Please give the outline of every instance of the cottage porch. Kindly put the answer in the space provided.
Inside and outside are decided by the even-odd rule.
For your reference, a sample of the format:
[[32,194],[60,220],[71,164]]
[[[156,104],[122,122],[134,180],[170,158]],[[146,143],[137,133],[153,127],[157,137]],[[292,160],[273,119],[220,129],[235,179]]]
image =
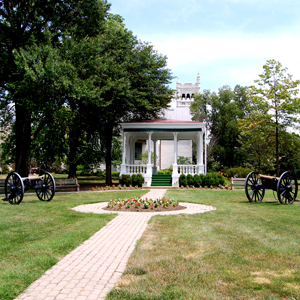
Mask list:
[[[203,122],[189,121],[165,120],[155,120],[151,121],[146,121],[126,123],[121,124],[123,131],[123,151],[120,177],[124,174],[130,175],[137,174],[141,174],[144,178],[146,186],[151,186],[153,174],[157,174],[156,145],[157,141],[162,140],[172,140],[174,149],[172,181],[172,186],[178,186],[179,178],[181,174],[193,174],[206,174],[206,149],[204,141],[205,141],[205,125]],[[191,165],[178,165],[178,140],[195,140],[197,147],[197,164]],[[137,140],[147,140],[148,154],[148,160],[146,164],[135,164],[135,144]],[[154,151],[154,164],[151,163],[151,152]]]

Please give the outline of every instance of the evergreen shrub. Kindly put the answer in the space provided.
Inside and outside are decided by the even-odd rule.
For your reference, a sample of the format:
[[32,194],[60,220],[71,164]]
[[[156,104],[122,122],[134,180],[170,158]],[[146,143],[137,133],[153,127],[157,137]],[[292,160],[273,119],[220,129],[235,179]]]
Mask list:
[[190,185],[194,185],[194,176],[190,174],[188,174],[186,178],[187,178],[187,185],[192,186]]
[[181,174],[179,178],[179,186],[183,186],[186,187],[187,185],[187,179],[185,174]]
[[122,185],[126,184],[124,185],[129,186],[131,183],[132,185],[132,180],[130,175],[125,175],[123,174],[119,181],[121,185]]
[[202,180],[200,176],[196,174],[195,176],[194,174],[194,186],[196,187],[200,187],[201,186]]
[[224,172],[222,173],[226,173],[229,178],[233,177],[240,178],[246,178],[249,173],[253,171],[253,170],[246,168],[239,167],[235,167],[235,168],[224,169]]
[[137,181],[136,185],[139,185],[137,186],[142,187],[142,185],[144,182],[144,178],[141,174],[137,174]]
[[162,175],[169,174],[171,175],[172,174],[172,170],[168,169],[163,169],[165,170],[159,170],[157,173]]
[[134,186],[138,185],[137,186],[141,187],[144,182],[144,179],[142,175],[140,174],[133,174],[131,178],[132,182],[133,187]]
[[111,174],[112,177],[119,177],[120,176],[120,172],[118,171],[112,171]]

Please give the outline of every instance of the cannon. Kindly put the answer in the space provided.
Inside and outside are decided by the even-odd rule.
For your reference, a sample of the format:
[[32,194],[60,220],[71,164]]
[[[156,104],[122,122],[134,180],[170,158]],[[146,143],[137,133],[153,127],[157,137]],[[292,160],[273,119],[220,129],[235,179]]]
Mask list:
[[273,190],[274,195],[277,195],[277,198],[281,204],[292,204],[296,200],[298,189],[298,184],[297,180],[294,175],[290,171],[286,171],[279,177],[274,177],[260,174],[257,172],[250,172],[247,177],[245,183],[245,192],[247,197],[250,202],[261,202],[263,199],[265,194],[265,190],[269,189]]
[[31,189],[35,190],[37,196],[39,200],[50,202],[54,196],[55,192],[55,182],[53,177],[50,173],[46,172],[39,172],[39,175],[31,174],[27,177],[22,178],[19,174],[15,172],[11,172],[11,173],[7,175],[4,185],[5,195],[4,201],[8,201],[11,204],[20,204],[24,196],[25,191],[31,190]]

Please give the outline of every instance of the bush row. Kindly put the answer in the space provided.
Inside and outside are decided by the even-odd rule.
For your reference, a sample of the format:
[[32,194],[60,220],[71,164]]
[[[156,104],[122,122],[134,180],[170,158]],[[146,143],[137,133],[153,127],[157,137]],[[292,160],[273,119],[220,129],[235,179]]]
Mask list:
[[246,178],[249,173],[253,171],[253,170],[246,168],[238,167],[234,167],[236,168],[229,168],[222,170],[223,174],[224,172],[228,178],[234,177],[239,178]]
[[160,170],[156,173],[159,174],[165,174],[163,175],[168,174],[172,174],[173,171],[169,169],[163,169],[165,170]]
[[[106,178],[106,171],[99,170],[98,172],[94,173],[91,172],[84,169],[84,166],[80,165],[76,167],[78,168],[77,169],[76,174],[78,176],[90,176],[92,175]],[[120,171],[112,171],[111,174],[112,177],[119,177],[120,175]]]
[[120,179],[119,183],[122,185],[130,186],[130,185],[134,186],[138,185],[137,186],[141,187],[144,182],[144,179],[142,175],[140,174],[133,174],[132,176],[128,175],[122,175],[122,177]]
[[186,187],[187,185],[190,186],[200,187],[201,185],[202,187],[209,186],[213,186],[224,185],[225,183],[225,179],[221,174],[215,173],[207,173],[207,175],[202,175],[204,174],[198,175],[194,175],[194,176],[190,174],[188,175],[181,174],[179,180],[179,186],[183,186]]

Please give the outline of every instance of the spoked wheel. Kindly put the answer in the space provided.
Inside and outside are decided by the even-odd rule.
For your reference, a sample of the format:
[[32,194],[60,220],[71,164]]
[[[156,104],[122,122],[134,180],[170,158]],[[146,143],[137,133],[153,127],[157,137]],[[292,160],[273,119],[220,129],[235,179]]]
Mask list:
[[6,196],[5,200],[6,200],[11,204],[20,204],[22,201],[24,194],[24,185],[22,180],[19,174],[15,172],[11,172],[6,178],[5,183],[5,196]]
[[248,174],[248,175],[245,182],[245,192],[247,197],[250,202],[261,202],[264,197],[265,192],[265,188],[262,185],[261,179],[258,178],[258,172],[252,172]]
[[39,175],[40,177],[41,175],[41,179],[40,181],[36,187],[36,193],[39,200],[44,201],[51,201],[54,196],[55,192],[55,182],[53,177],[50,173],[46,172],[44,172]]
[[289,171],[285,171],[281,176],[278,182],[277,187],[277,197],[281,204],[292,204],[295,200],[297,196],[298,189],[298,185],[297,180]]

